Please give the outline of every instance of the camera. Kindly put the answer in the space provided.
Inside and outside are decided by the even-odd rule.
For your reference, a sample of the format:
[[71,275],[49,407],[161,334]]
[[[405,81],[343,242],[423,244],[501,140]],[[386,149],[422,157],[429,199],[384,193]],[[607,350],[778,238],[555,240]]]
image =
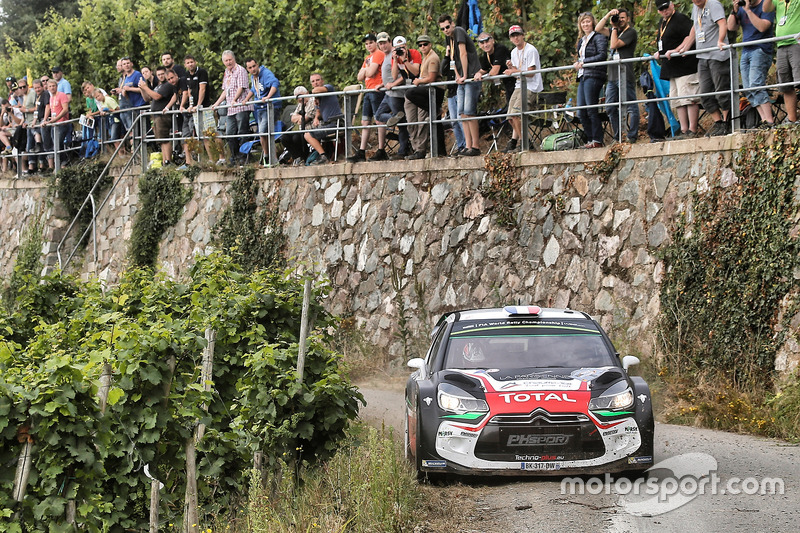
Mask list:
[[610,20],[612,24],[618,24],[620,20],[619,14],[615,14],[610,17]]
[[401,47],[396,47],[394,50],[396,55],[401,57],[405,55],[406,51],[405,48]]
[[740,7],[744,7],[746,2],[744,1],[746,0],[738,0],[737,4],[739,8]]

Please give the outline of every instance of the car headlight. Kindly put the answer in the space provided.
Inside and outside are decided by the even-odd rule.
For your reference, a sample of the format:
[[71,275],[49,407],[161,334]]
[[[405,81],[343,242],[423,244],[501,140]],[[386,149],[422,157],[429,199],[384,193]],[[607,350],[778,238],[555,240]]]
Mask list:
[[634,396],[632,390],[628,387],[626,390],[620,393],[601,396],[593,399],[589,403],[589,409],[593,410],[608,409],[623,409],[631,407],[634,402]]
[[439,386],[437,398],[439,407],[444,410],[460,414],[468,412],[488,412],[488,405],[485,400],[476,398],[460,388],[444,383]]

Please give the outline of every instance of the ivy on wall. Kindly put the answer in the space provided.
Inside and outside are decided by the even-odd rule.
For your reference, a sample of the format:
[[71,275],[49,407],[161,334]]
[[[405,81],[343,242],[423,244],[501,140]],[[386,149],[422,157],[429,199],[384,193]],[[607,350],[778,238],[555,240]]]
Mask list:
[[[740,150],[735,170],[739,178],[738,183],[726,188],[713,186],[706,192],[693,194],[694,220],[684,217],[675,228],[675,240],[663,250],[666,273],[661,289],[662,336],[667,348],[667,364],[673,370],[695,372],[705,368],[721,371],[732,380],[764,385],[770,384],[776,351],[783,341],[783,335],[776,326],[780,303],[787,294],[796,298],[800,285],[795,276],[800,268],[800,244],[797,225],[798,205],[795,197],[800,141],[788,128],[776,129],[773,137],[763,134],[752,137]],[[793,312],[785,312],[790,319]]]

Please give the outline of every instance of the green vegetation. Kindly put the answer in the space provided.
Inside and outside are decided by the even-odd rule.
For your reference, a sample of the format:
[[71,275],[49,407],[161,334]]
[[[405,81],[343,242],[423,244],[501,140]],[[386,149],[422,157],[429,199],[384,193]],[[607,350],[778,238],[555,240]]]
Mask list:
[[[92,220],[92,210],[91,205],[87,200],[88,195],[103,170],[105,163],[97,159],[81,161],[78,165],[64,167],[60,170],[58,176],[54,183],[54,187],[58,198],[66,210],[69,223],[80,213],[79,217],[70,234],[76,238],[80,238]],[[95,202],[99,204],[105,191],[112,185],[113,178],[110,174],[106,174],[98,185],[94,192]],[[80,243],[85,246],[88,241],[85,239]],[[81,209],[86,201],[86,206]]]
[[[673,420],[684,421],[694,418],[711,427],[740,430],[800,439],[800,429],[796,423],[800,411],[797,377],[793,377],[782,393],[771,393],[776,385],[773,367],[777,350],[785,340],[789,322],[800,309],[796,299],[800,289],[796,274],[800,269],[800,242],[797,237],[798,207],[794,197],[798,173],[796,166],[800,143],[788,128],[780,128],[771,137],[763,134],[756,135],[740,149],[736,166],[739,182],[726,188],[714,186],[694,197],[692,219],[684,217],[678,224],[675,241],[663,251],[667,272],[661,288],[661,335],[666,353],[659,373],[672,387],[670,396],[678,399],[669,413]],[[796,422],[786,425],[787,418]]]
[[132,232],[129,250],[129,257],[134,267],[154,267],[159,249],[159,244],[165,231],[173,226],[180,218],[185,204],[191,198],[192,190],[182,185],[181,181],[183,174],[175,168],[165,169],[149,169],[139,180],[139,209],[136,213],[132,228]]
[[[60,531],[70,529],[64,513],[69,501],[76,501],[76,521],[84,531],[147,529],[151,481],[144,474],[145,467],[166,486],[161,492],[161,524],[180,524],[186,481],[185,445],[199,422],[207,428],[198,446],[197,471],[202,523],[236,512],[239,494],[246,493],[254,452],[262,452],[268,471],[286,463],[300,471],[334,455],[362,397],[343,374],[340,357],[326,348],[334,323],[320,305],[320,290],[313,291],[311,315],[317,317],[308,344],[304,380],[298,384],[296,370],[303,280],[264,270],[249,273],[221,252],[199,258],[185,283],[174,282],[138,269],[125,274],[119,286],[104,292],[97,284],[83,284],[65,277],[49,276],[19,292],[12,306],[14,313],[0,315],[0,464],[14,464],[27,438],[34,443],[34,461],[20,520],[0,527],[7,531]],[[199,375],[206,328],[216,331],[211,390],[206,391]],[[15,507],[11,499],[15,468],[0,468],[0,516],[10,517]],[[105,412],[97,395],[104,369],[111,369],[111,381]]]
[[271,267],[280,267],[284,261],[281,252],[286,240],[283,231],[276,197],[270,198],[259,210],[257,201],[259,186],[255,181],[255,168],[238,169],[236,178],[229,188],[230,203],[220,217],[213,231],[215,241],[226,253],[237,254],[237,261],[249,270]]

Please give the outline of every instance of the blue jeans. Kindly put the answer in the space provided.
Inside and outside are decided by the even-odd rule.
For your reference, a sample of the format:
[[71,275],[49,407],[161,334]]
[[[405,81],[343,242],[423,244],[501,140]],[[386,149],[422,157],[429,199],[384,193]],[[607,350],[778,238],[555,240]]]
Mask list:
[[[759,47],[748,47],[743,48],[740,62],[740,68],[743,88],[757,87],[765,85],[768,71],[772,63],[772,56]],[[769,97],[766,89],[759,89],[754,91],[746,91],[746,96],[752,107],[756,107],[762,104],[769,102]]]
[[[242,111],[233,115],[228,115],[226,121],[226,136],[237,135],[243,135],[249,133],[249,121],[250,111]],[[227,138],[227,140],[231,154],[231,161],[246,157],[239,153],[240,144],[249,140],[235,137]]]
[[[374,117],[378,122],[385,123],[394,115],[399,112],[404,110],[404,98],[398,97],[392,97],[387,94],[381,103]],[[399,143],[398,154],[404,155],[408,154],[408,150],[409,136],[407,127],[403,125],[398,125],[398,137]],[[404,119],[401,123],[406,121]]]
[[[619,139],[619,110],[617,105],[608,105],[619,102],[619,80],[607,81],[606,92],[606,109],[614,134],[615,139]],[[628,116],[628,125],[627,137],[630,139],[636,139],[638,135],[640,113],[638,104],[626,104],[626,112],[623,116]],[[626,84],[627,88],[626,101],[631,101],[636,100],[635,82],[632,80],[627,80]]]
[[461,124],[458,120],[459,112],[457,101],[457,96],[448,97],[448,113],[449,117],[452,121],[451,123],[455,139],[457,149],[461,149],[466,148],[466,143]]
[[[588,140],[602,143],[604,135],[603,134],[602,124],[599,115],[598,108],[590,109],[578,109],[578,115]],[[591,105],[596,105],[599,101],[600,94],[604,81],[597,78],[588,78],[584,76],[580,80],[578,85],[577,100],[578,106]]]
[[468,82],[458,85],[457,92],[459,115],[477,116],[477,104],[481,90],[481,82],[476,82]]

